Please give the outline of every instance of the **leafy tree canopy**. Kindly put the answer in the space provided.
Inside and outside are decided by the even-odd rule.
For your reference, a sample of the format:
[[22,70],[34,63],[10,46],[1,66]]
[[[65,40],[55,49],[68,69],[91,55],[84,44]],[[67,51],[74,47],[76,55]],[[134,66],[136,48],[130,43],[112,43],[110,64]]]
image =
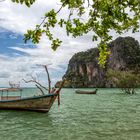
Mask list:
[[[60,10],[59,8],[57,12],[53,9],[45,13],[44,18],[38,26],[37,24],[35,30],[27,30],[27,32],[24,39],[26,43],[26,41],[31,39],[33,43],[39,43],[42,34],[45,34],[52,43],[51,46],[52,49],[55,50],[61,45],[62,41],[58,38],[54,38],[53,34],[51,30],[53,28],[54,28],[59,25],[61,27],[66,29],[67,35],[71,35],[74,37],[81,36],[88,33],[88,32],[92,32],[93,33],[92,38],[93,42],[99,40],[100,42],[98,46],[100,52],[99,63],[103,67],[106,61],[106,58],[109,53],[107,50],[107,46],[106,44],[112,39],[112,35],[109,34],[110,31],[113,30],[117,33],[120,34],[131,29],[133,33],[138,31],[139,27],[140,13],[140,0],[60,0],[61,5]],[[64,7],[67,7],[69,11],[69,14],[67,19],[62,18],[58,18],[58,14]],[[11,0],[14,2],[24,4],[29,7],[37,0]],[[87,19],[84,18],[85,15],[89,15]]]

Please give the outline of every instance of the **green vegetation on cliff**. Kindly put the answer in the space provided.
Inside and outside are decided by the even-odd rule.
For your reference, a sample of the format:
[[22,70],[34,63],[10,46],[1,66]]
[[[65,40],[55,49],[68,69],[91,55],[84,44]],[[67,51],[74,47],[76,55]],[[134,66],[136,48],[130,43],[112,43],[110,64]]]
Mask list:
[[107,80],[111,81],[109,82],[112,83],[116,84],[117,87],[121,88],[121,89],[123,93],[132,94],[136,93],[135,90],[138,87],[140,87],[140,74],[139,69],[130,70],[128,71],[112,70],[111,69],[107,71]]
[[99,50],[97,48],[93,48],[84,52],[79,52],[74,55],[71,59],[69,63],[75,63],[73,62],[82,63],[87,63],[93,61],[93,58],[98,57],[99,57]]

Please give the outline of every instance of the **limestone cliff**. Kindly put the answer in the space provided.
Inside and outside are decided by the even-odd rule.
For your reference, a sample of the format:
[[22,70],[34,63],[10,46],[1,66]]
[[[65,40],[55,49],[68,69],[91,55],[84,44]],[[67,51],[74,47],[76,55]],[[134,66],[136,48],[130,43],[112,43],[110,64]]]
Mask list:
[[105,87],[116,86],[106,80],[106,73],[108,69],[121,70],[125,70],[132,69],[137,66],[140,66],[140,46],[138,41],[131,37],[120,37],[108,44],[108,48],[110,52],[110,54],[108,57],[106,67],[105,69],[100,68],[99,64],[98,66],[98,62],[99,52],[97,48],[95,48],[91,49],[85,52],[80,52],[74,55],[70,60],[68,66],[68,68],[64,77],[67,78],[67,83],[66,81],[65,87]]

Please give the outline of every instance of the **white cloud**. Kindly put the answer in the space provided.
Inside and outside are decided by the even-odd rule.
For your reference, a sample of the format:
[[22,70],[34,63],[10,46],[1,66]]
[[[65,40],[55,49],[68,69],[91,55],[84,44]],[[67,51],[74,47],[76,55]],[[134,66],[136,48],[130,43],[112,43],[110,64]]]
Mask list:
[[[5,75],[5,78],[0,78],[0,86],[7,85],[9,80],[13,81],[14,78],[16,80],[14,81],[19,81],[29,73],[33,73],[35,71],[41,75],[43,75],[46,73],[42,74],[44,69],[40,68],[37,68],[33,69],[33,67],[37,64],[45,64],[49,63],[53,64],[49,66],[53,83],[55,83],[58,79],[59,81],[61,77],[64,73],[66,69],[63,69],[62,66],[67,67],[68,62],[74,53],[81,51],[84,51],[97,45],[97,41],[96,43],[92,43],[91,39],[92,33],[90,33],[82,37],[75,39],[71,37],[67,37],[67,36],[64,30],[62,29],[57,28],[57,29],[53,31],[54,35],[59,38],[62,39],[63,43],[61,47],[55,52],[50,48],[50,43],[44,36],[41,41],[37,46],[37,47],[33,49],[31,48],[21,48],[20,45],[24,45],[22,44],[17,44],[20,46],[17,47],[11,46],[11,48],[20,51],[24,52],[28,54],[27,56],[19,56],[19,54],[14,54],[18,57],[12,58],[7,56],[1,55],[0,56],[0,63],[1,61],[0,70],[0,76]],[[58,9],[59,9],[60,5],[59,5],[57,0],[51,0],[46,2],[45,0],[37,0],[35,4],[29,8],[28,8],[24,5],[19,5],[7,0],[8,1],[2,2],[0,2],[0,20],[0,26],[4,28],[12,31],[15,33],[19,34],[23,34],[25,33],[27,29],[34,28],[36,24],[39,24],[41,19],[46,11],[48,11],[53,8]],[[59,16],[66,16],[68,13],[67,9],[64,9],[60,14]],[[136,32],[136,34],[132,36],[135,37],[140,41],[140,34]],[[45,80],[45,76],[40,76],[41,80]],[[11,36],[9,37],[16,38],[16,34],[15,36]],[[129,31],[129,36],[131,36],[131,34]],[[1,30],[0,30],[0,32],[5,32]],[[56,72],[58,74],[55,74],[55,70]],[[124,35],[128,35],[128,33]],[[7,75],[4,74],[7,73]]]

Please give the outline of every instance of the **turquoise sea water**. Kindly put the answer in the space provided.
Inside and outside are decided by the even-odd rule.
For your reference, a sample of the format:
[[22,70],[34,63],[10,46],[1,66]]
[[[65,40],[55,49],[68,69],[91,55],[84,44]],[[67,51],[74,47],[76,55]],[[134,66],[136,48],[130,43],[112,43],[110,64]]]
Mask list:
[[[120,89],[99,89],[98,94],[96,95],[81,95],[75,94],[74,89],[63,89],[61,95],[61,104],[59,108],[57,105],[57,100],[51,109],[49,113],[42,113],[19,111],[0,111],[0,140],[140,140],[140,90],[137,90],[137,95],[127,95],[120,93]],[[24,96],[30,96],[36,93],[34,89],[28,88],[30,89],[24,89]]]

